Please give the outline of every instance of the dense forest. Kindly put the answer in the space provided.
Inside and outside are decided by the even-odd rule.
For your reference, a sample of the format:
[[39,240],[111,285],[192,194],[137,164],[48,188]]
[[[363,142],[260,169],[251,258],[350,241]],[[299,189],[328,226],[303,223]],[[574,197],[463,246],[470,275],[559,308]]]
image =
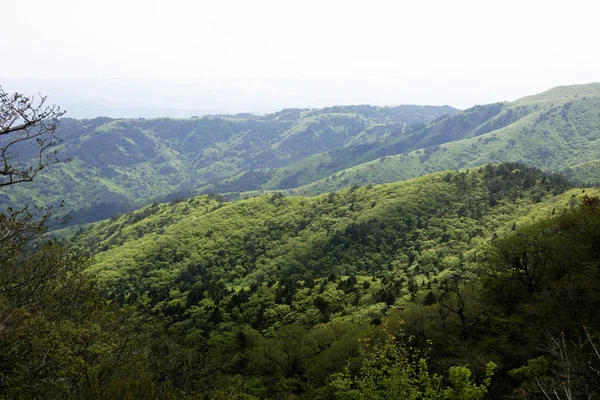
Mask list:
[[[513,398],[590,399],[600,393],[600,189],[571,180],[579,171],[594,179],[592,151],[568,177],[512,161],[443,171],[390,183],[365,182],[315,196],[291,196],[282,191],[250,192],[236,199],[213,193],[152,203],[135,211],[114,213],[110,218],[49,236],[48,229],[62,222],[60,209],[44,207],[17,207],[6,200],[0,216],[0,398],[123,399],[455,399]],[[0,145],[5,162],[0,167],[0,195],[9,200],[28,192],[30,183],[61,193],[61,187],[47,187],[46,177],[76,171],[81,160],[54,136],[61,111],[2,93]],[[400,122],[400,135],[390,140],[415,146],[450,135],[448,129],[456,129],[456,136],[476,141],[526,118],[540,118],[538,111],[561,95],[570,98],[573,88],[560,89],[522,100],[533,106],[510,118],[505,116],[514,104],[484,106],[438,118],[425,126]],[[567,120],[577,113],[594,128],[589,99],[594,96],[586,92],[565,111]],[[571,155],[593,150],[595,139],[580,139],[587,131],[573,128]],[[280,145],[269,148],[283,158],[302,160]],[[28,141],[30,145],[16,157],[9,145]],[[380,154],[373,140],[360,154]],[[361,107],[360,112],[373,111],[378,119],[387,109]],[[60,120],[66,126],[100,122]],[[130,162],[131,158],[123,156],[103,165]],[[28,118],[6,118],[17,109]],[[363,140],[354,133],[346,137],[347,143]],[[129,121],[115,120],[101,122],[120,126]],[[115,149],[126,149],[127,134]],[[109,155],[97,147],[97,159]],[[21,165],[19,157],[36,160]],[[530,150],[527,141],[514,145]],[[266,124],[261,117],[242,116]],[[287,111],[276,114],[280,123]],[[352,148],[341,145],[337,153]],[[92,135],[77,140],[95,140]]]
[[[536,398],[540,390],[566,389],[579,395],[593,393],[597,387],[598,300],[598,246],[600,211],[597,190],[570,189],[568,181],[521,165],[507,164],[468,171],[440,173],[404,183],[355,188],[314,198],[288,197],[276,194],[229,203],[217,196],[194,197],[184,201],[152,205],[79,231],[71,241],[72,251],[57,243],[39,244],[30,255],[2,259],[5,266],[14,261],[13,275],[4,278],[2,386],[12,396],[126,397],[255,398],[480,398],[485,394]],[[7,250],[21,251],[23,238],[2,245]],[[7,286],[20,278],[28,283],[16,289]],[[565,388],[564,373],[572,380]]]

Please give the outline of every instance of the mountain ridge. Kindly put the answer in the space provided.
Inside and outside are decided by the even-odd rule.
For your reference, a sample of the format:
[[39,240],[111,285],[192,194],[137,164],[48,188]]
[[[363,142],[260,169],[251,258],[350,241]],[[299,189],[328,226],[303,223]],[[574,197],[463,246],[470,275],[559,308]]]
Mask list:
[[[464,139],[444,143],[438,146],[417,149],[406,153],[382,156],[381,165],[374,161],[360,164],[289,192],[301,194],[320,193],[341,188],[345,185],[392,182],[450,168],[455,169],[472,168],[486,163],[521,162],[552,172],[563,172],[580,184],[597,182],[598,178],[589,169],[578,174],[579,165],[588,163],[591,167],[600,156],[600,83],[587,87],[587,96],[581,96],[566,87],[554,92],[549,91],[532,99],[536,103],[550,103],[545,108],[535,104],[531,106],[532,97],[504,104],[506,108],[486,122],[470,132],[466,131]],[[443,119],[447,122],[460,117],[460,113]],[[345,176],[345,183],[333,182],[341,175]],[[548,97],[556,92],[560,95],[558,103],[556,96]]]
[[449,107],[415,106],[381,107],[367,106],[338,106],[323,110],[289,109],[264,116],[243,114],[184,119],[114,119],[103,117],[91,120],[62,119],[57,135],[63,139],[62,154],[73,159],[70,163],[56,166],[50,173],[40,174],[38,182],[7,191],[1,195],[0,202],[6,205],[41,203],[45,205],[58,204],[63,198],[75,221],[85,222],[92,206],[95,211],[95,219],[109,217],[111,212],[129,210],[159,199],[169,199],[192,194],[211,184],[244,171],[260,168],[271,168],[283,166],[312,154],[333,148],[376,141],[396,130],[402,131],[416,121],[427,121],[456,110]]
[[595,160],[600,159],[600,83],[559,87],[511,102],[478,105],[462,111],[448,107],[418,106],[379,107],[371,106],[335,106],[322,109],[286,109],[264,116],[247,114],[219,115],[185,119],[124,119],[64,120],[59,134],[64,136],[63,153],[75,160],[48,175],[41,175],[38,183],[2,194],[0,200],[5,206],[38,202],[48,205],[65,198],[74,223],[107,218],[114,212],[130,211],[154,201],[166,201],[203,193],[231,193],[239,198],[263,190],[307,195],[318,194],[347,187],[404,180],[442,170],[471,168],[489,163],[522,162],[552,172],[563,172],[578,183],[597,182]]

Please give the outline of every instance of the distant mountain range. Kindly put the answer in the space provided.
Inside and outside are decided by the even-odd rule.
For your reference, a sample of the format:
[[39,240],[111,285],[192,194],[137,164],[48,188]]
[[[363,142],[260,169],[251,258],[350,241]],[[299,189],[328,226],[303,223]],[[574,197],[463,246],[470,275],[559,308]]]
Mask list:
[[5,190],[0,196],[0,204],[8,205],[37,203],[54,204],[64,198],[75,223],[105,218],[117,211],[125,211],[159,200],[167,200],[203,193],[236,193],[240,196],[263,190],[274,190],[292,194],[317,194],[352,186],[405,180],[437,171],[470,168],[490,163],[520,162],[553,172],[563,172],[577,182],[597,183],[600,170],[600,83],[560,87],[512,102],[476,106],[461,112],[449,106],[400,106],[396,107],[340,106],[318,109],[289,109],[263,116],[249,114],[217,115],[186,119],[122,119],[100,118],[81,120],[63,119],[56,135],[63,138],[63,154],[74,159],[71,163],[54,168],[35,183]]
[[61,156],[73,158],[70,163],[57,166],[47,173],[39,175],[34,183],[12,187],[0,194],[0,204],[58,204],[62,199],[75,222],[107,217],[118,211],[128,210],[156,200],[166,200],[198,193],[218,191],[226,180],[238,176],[255,176],[256,183],[244,183],[245,190],[260,188],[272,170],[297,162],[307,157],[333,149],[374,144],[402,134],[416,124],[423,124],[445,115],[459,111],[451,107],[413,106],[383,107],[361,106],[349,106],[313,110],[289,109],[264,116],[248,114],[227,115],[185,119],[121,119],[99,118],[88,120],[63,119],[56,135],[63,139]]
[[372,104],[376,105],[407,104],[407,99],[419,98],[402,87],[394,88],[393,83],[380,87],[371,83],[273,79],[184,79],[116,78],[62,78],[8,79],[0,77],[0,83],[5,91],[25,93],[30,96],[41,94],[49,96],[49,101],[58,104],[68,112],[66,116],[72,118],[94,118],[102,116],[116,118],[155,118],[159,117],[184,118],[214,114],[234,114],[244,112],[262,115],[288,108],[321,108],[336,104]]
[[[374,146],[361,156],[360,161],[365,161],[295,190],[294,193],[315,194],[358,184],[390,182],[409,179],[442,170],[472,168],[490,163],[519,162],[551,172],[560,172],[579,184],[595,184],[600,182],[600,83],[584,85],[558,87],[537,95],[526,97],[513,102],[476,106],[465,111],[441,118],[410,134],[388,139]],[[296,170],[288,169],[288,174],[302,174],[302,166]],[[345,157],[338,151],[337,158]],[[350,148],[341,151],[349,154]],[[410,148],[407,144],[418,144]]]

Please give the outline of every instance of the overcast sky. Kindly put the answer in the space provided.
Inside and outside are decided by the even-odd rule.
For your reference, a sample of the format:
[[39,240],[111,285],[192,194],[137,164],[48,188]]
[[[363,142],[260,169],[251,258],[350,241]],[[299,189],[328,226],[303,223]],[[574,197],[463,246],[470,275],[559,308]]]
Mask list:
[[530,0],[476,1],[456,0],[370,1],[304,0],[300,1],[228,0],[209,1],[175,0],[164,1],[142,0],[0,0],[2,20],[2,58],[0,78],[102,78],[113,77],[164,78],[221,82],[243,82],[250,90],[291,91],[310,107],[324,98],[341,103],[404,104],[448,104],[461,108],[477,104],[514,99],[561,85],[600,81],[600,24],[598,20],[600,9],[594,0],[544,1]]

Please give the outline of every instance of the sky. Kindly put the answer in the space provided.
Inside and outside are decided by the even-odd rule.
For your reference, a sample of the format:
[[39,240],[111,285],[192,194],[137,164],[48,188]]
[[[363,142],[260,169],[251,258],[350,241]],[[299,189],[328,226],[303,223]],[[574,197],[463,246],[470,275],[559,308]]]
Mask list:
[[291,105],[309,107],[338,104],[448,104],[459,108],[499,101],[512,100],[549,89],[555,86],[600,81],[600,54],[597,50],[600,26],[597,20],[600,8],[593,0],[547,1],[529,0],[477,1],[463,0],[363,1],[313,0],[291,1],[242,0],[196,1],[113,0],[93,1],[71,0],[0,0],[3,19],[3,61],[0,65],[0,85],[12,78],[145,78],[150,86],[155,79],[181,84],[207,82],[215,92],[233,85],[243,92],[253,93],[252,101],[260,101],[262,94],[271,94],[270,101],[281,99],[281,108]]

